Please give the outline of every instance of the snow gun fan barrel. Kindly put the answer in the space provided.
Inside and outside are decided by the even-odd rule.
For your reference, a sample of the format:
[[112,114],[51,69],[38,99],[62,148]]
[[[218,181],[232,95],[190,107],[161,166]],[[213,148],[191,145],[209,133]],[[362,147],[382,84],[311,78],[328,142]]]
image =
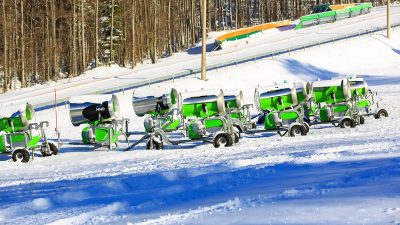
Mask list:
[[311,99],[313,94],[312,84],[309,82],[296,82],[295,81],[294,86],[296,90],[297,99],[298,103],[301,103],[307,101]]
[[228,108],[242,108],[244,104],[244,96],[242,91],[240,90],[224,90],[224,96],[225,106]]
[[135,96],[135,93],[133,94],[132,99],[132,104],[134,112],[137,116],[142,117],[148,114],[154,114],[158,115],[167,113],[174,109],[180,109],[180,98],[179,94],[177,90],[172,88],[170,93],[159,96],[149,96],[141,97]]
[[225,114],[225,108],[224,93],[220,88],[215,90],[205,90],[193,92],[187,92],[181,93],[182,105],[182,113],[185,117],[189,117],[206,118],[217,115]]
[[21,131],[25,129],[30,123],[34,123],[36,120],[36,116],[34,108],[31,104],[27,103],[23,105],[22,105],[20,109],[9,117],[4,117],[0,118],[0,131],[10,132],[15,131]]
[[315,103],[336,103],[348,101],[351,97],[351,90],[350,83],[348,79],[332,79],[334,80],[329,80],[319,81],[313,82],[313,95]]
[[82,124],[99,123],[114,119],[116,119],[119,115],[119,102],[117,96],[113,95],[83,95],[81,96],[76,96],[71,98],[69,102],[70,112],[70,117],[71,121],[74,126],[78,126]]
[[296,89],[293,83],[285,83],[281,84],[255,88],[255,92],[254,97],[255,104],[258,110],[263,111],[281,110],[298,104],[297,94],[296,93]]
[[352,96],[361,96],[365,97],[368,93],[368,86],[366,81],[362,78],[350,78],[349,80],[351,91]]

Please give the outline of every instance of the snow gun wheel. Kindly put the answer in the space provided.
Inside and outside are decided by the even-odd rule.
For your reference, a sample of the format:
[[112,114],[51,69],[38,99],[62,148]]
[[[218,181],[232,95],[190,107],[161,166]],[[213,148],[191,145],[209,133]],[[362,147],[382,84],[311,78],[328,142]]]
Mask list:
[[305,127],[306,135],[310,130],[310,125],[307,123],[303,123],[304,129]]
[[384,117],[388,117],[388,113],[385,109],[381,109],[374,115],[375,119],[380,119]]
[[50,142],[46,145],[42,146],[41,151],[42,156],[45,157],[53,155],[57,155],[58,154],[58,150],[57,146],[53,143]]
[[228,147],[233,145],[233,140],[231,136],[229,134],[225,133],[220,133],[214,138],[213,143],[213,144],[215,148],[219,148],[222,144],[224,147]]
[[13,161],[16,162],[20,162],[25,163],[29,162],[30,158],[30,156],[28,150],[24,149],[18,149],[14,151],[13,150],[12,157]]
[[146,149],[149,150],[162,150],[164,148],[162,140],[160,136],[158,135],[154,135],[156,136],[151,137],[148,141],[146,145]]
[[360,125],[366,124],[365,123],[365,118],[362,116],[360,116],[359,121]]
[[154,140],[149,140],[146,145],[146,150],[159,150],[163,149],[163,144]]
[[298,125],[296,124],[291,127],[289,131],[289,135],[290,137],[303,136],[307,134],[306,129],[303,125]]
[[239,142],[240,138],[240,133],[239,132],[235,132],[234,135],[234,139],[233,139],[235,144]]
[[354,128],[356,126],[356,122],[352,119],[348,118],[343,119],[340,123],[340,127],[343,128]]

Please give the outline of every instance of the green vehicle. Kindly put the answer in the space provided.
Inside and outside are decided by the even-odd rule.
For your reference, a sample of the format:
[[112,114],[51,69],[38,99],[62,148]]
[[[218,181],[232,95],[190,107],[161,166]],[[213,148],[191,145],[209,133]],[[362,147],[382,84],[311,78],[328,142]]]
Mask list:
[[354,98],[352,98],[350,83],[348,79],[335,79],[331,80],[319,81],[313,82],[313,101],[310,101],[308,108],[310,111],[311,124],[315,124],[330,123],[337,127],[346,128],[352,128],[364,123],[364,119],[360,113]]
[[45,157],[58,154],[58,148],[56,144],[47,140],[45,129],[49,124],[46,120],[39,123],[36,122],[36,115],[33,106],[28,103],[22,106],[20,110],[9,117],[4,117],[0,118],[0,153],[11,153],[13,161],[15,162],[19,161],[25,163],[30,161],[30,152],[34,158],[34,151],[39,150],[44,158]]
[[295,83],[286,83],[263,87],[256,88],[254,98],[255,104],[259,112],[257,124],[262,124],[265,131],[277,131],[282,136],[288,134],[293,137],[293,136],[306,135],[309,130],[309,126],[305,120],[304,121],[305,113],[304,106],[311,96],[312,92],[311,84],[306,82],[299,82]]
[[379,119],[383,117],[388,117],[388,112],[384,109],[379,107],[379,100],[376,99],[378,94],[369,89],[367,83],[363,78],[359,78],[355,77],[349,79],[351,90],[351,94],[353,99],[354,98],[358,107],[359,113],[363,116],[374,116],[375,119]]
[[210,142],[217,148],[221,146],[229,147],[238,142],[240,137],[239,132],[235,131],[232,123],[231,116],[225,111],[224,95],[222,90],[215,90],[203,91],[196,92],[186,92],[180,94],[181,103],[178,104],[180,113],[182,117],[182,127],[179,131],[183,131],[184,135],[181,139],[177,140],[170,139],[165,131],[159,128],[155,128],[151,134],[145,139],[148,139],[147,145],[147,149],[162,149],[165,143],[173,145],[177,145],[190,142],[195,142],[199,141]]
[[86,144],[93,144],[100,147],[106,146],[110,150],[119,145],[121,138],[125,139],[129,145],[129,142],[126,130],[129,120],[127,119],[119,119],[119,111],[120,113],[118,98],[114,95],[85,95],[81,96],[76,96],[71,98],[69,102],[70,114],[71,123],[75,126],[85,125],[81,133],[82,142]]

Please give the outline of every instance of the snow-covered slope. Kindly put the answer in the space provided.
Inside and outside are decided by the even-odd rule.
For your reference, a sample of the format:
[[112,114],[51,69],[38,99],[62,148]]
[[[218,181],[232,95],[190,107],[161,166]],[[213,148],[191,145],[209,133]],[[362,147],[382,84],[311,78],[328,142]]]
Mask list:
[[[297,138],[281,137],[272,133],[245,137],[234,147],[216,149],[209,144],[195,143],[178,146],[169,146],[163,151],[145,151],[143,144],[128,152],[114,151],[94,151],[91,147],[79,145],[80,129],[72,126],[69,121],[68,108],[58,107],[58,123],[64,145],[59,155],[45,158],[39,157],[27,164],[11,163],[9,156],[0,155],[0,224],[242,224],[400,224],[400,218],[400,64],[400,31],[396,30],[391,41],[378,34],[314,48],[282,57],[243,64],[210,72],[208,82],[191,77],[148,86],[134,90],[141,94],[153,94],[174,87],[181,91],[205,88],[243,89],[247,103],[251,103],[255,87],[285,80],[306,80],[327,79],[340,75],[362,75],[368,80],[371,88],[379,92],[383,101],[381,106],[388,109],[391,117],[381,120],[367,119],[366,124],[352,129],[340,129],[328,125],[313,127],[307,136]],[[143,119],[133,116],[131,105],[131,92],[119,93],[124,106],[123,115],[131,119],[130,130],[142,130]],[[38,120],[50,120],[49,136],[54,139],[55,118],[53,109],[38,112]],[[131,136],[134,141],[139,136]]]
[[[163,59],[155,65],[148,64],[139,67],[133,70],[125,69],[118,71],[113,68],[103,71],[89,71],[85,76],[63,80],[59,82],[20,90],[12,91],[0,95],[0,106],[7,108],[11,108],[26,101],[38,106],[46,103],[53,102],[55,88],[57,91],[57,98],[60,100],[66,100],[73,95],[82,94],[87,94],[119,87],[141,83],[147,83],[154,78],[197,70],[200,66],[200,48],[194,48],[185,53],[176,54],[172,57]],[[384,7],[374,9],[372,13],[334,23],[317,26],[301,30],[290,30],[275,32],[266,32],[266,34],[256,38],[249,39],[245,45],[243,42],[232,43],[233,45],[228,48],[221,51],[213,52],[208,53],[207,60],[208,65],[222,64],[255,55],[286,49],[293,49],[295,46],[329,40],[339,35],[350,34],[356,32],[362,32],[384,26],[385,22],[386,12]],[[395,4],[392,8],[392,22],[400,24],[400,6]],[[211,35],[208,41],[211,45],[214,40]]]

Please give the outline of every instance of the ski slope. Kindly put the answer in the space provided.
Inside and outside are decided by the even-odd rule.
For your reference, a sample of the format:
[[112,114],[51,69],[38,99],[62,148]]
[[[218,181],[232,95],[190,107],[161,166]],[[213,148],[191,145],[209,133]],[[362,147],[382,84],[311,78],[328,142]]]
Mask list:
[[[108,91],[139,84],[145,84],[150,82],[154,79],[174,74],[185,73],[198,70],[200,66],[200,49],[194,49],[185,53],[180,53],[168,58],[162,59],[155,65],[147,64],[132,70],[128,69],[122,69],[118,72],[111,68],[107,70],[95,71],[88,71],[86,75],[40,86],[11,91],[0,95],[0,107],[14,110],[16,106],[27,101],[36,106],[40,106],[53,104],[54,100],[54,90],[57,90],[57,96],[58,102],[68,101],[71,96],[76,95]],[[306,29],[267,32],[263,35],[256,38],[247,39],[247,44],[243,42],[239,42],[228,48],[215,52],[209,52],[207,55],[207,65],[223,64],[251,56],[281,50],[290,49],[300,45],[304,45],[329,40],[340,35],[350,34],[356,32],[363,32],[380,27],[384,27],[386,22],[386,12],[384,7],[373,9],[372,13],[348,19],[334,23],[311,27]],[[400,5],[394,5],[392,8],[392,20],[393,24],[400,24]],[[211,36],[207,43],[212,44],[214,40]]]
[[[247,103],[251,103],[256,85],[267,85],[283,81],[328,79],[342,75],[358,75],[366,78],[371,89],[380,92],[381,106],[390,112],[390,117],[379,121],[369,117],[364,125],[347,130],[325,125],[313,127],[307,136],[297,138],[281,137],[272,133],[243,137],[237,146],[215,149],[212,145],[199,142],[178,146],[169,146],[163,151],[145,151],[143,143],[130,152],[95,150],[91,147],[79,144],[81,127],[73,127],[70,122],[68,108],[62,106],[57,108],[59,126],[64,144],[59,155],[45,158],[38,156],[27,164],[12,163],[8,155],[0,155],[0,224],[240,224],[400,224],[400,30],[394,30],[393,39],[388,40],[380,33],[312,48],[273,59],[267,59],[212,71],[208,75],[208,81],[204,82],[193,76],[138,88],[134,92],[145,95],[160,93],[174,87],[181,91],[218,88],[229,89],[243,89]],[[131,106],[131,91],[117,93],[124,107],[122,114],[131,120],[130,130],[143,131],[143,118],[135,118]],[[48,134],[54,141],[55,112],[52,108],[37,113],[38,120],[50,120]],[[133,71],[112,67],[98,71],[110,77]],[[40,101],[49,96],[38,87],[21,90],[28,96],[35,93]],[[75,90],[65,89],[65,95],[79,94]],[[236,46],[230,46],[223,51],[236,51]],[[150,65],[156,71],[164,66],[160,65]],[[88,73],[82,80],[91,79]],[[132,136],[131,141],[135,140],[140,136]]]

